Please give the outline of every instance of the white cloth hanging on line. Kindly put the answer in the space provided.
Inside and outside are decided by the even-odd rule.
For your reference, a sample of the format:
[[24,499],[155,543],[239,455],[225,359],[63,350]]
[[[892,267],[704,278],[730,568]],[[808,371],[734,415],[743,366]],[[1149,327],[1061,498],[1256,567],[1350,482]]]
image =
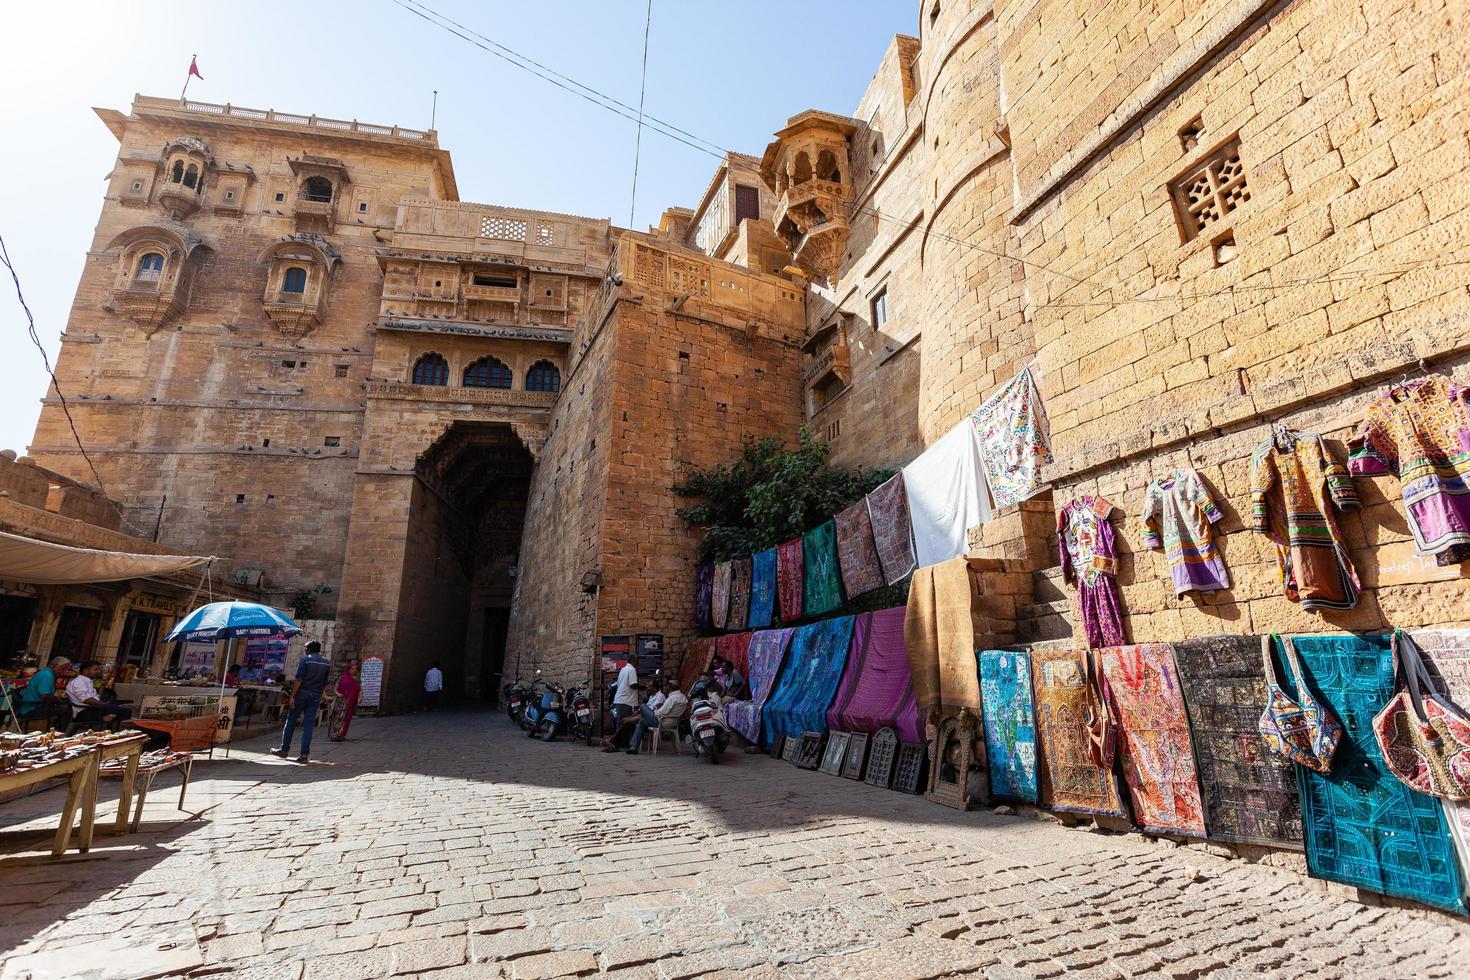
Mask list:
[[966,417],[902,470],[913,531],[918,567],[932,565],[968,553],[968,528],[987,522],[991,516],[989,493],[982,469],[978,431],[971,417]]

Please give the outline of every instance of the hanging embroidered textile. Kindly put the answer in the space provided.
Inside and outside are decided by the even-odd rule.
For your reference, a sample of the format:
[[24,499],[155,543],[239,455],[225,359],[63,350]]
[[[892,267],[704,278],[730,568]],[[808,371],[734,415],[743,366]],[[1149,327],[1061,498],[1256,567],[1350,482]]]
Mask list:
[[842,604],[841,582],[837,562],[835,523],[829,520],[803,535],[803,569],[804,579],[802,612],[805,617],[820,616],[838,609]]
[[905,607],[895,607],[858,615],[855,620],[847,667],[827,717],[829,727],[838,731],[874,733],[885,727],[894,727],[904,742],[923,741],[923,726],[919,720],[904,639]]
[[1190,468],[1176,468],[1169,474],[1152,481],[1146,491],[1142,515],[1145,548],[1164,550],[1176,594],[1181,595],[1189,591],[1212,592],[1230,587],[1230,579],[1222,557],[1215,546],[1212,526],[1223,518],[1223,513],[1196,471]]
[[786,623],[794,623],[802,618],[804,582],[803,565],[804,539],[799,537],[777,546],[777,568],[779,611],[781,620]]
[[752,572],[752,558],[744,558],[731,561],[731,580],[729,605],[726,628],[732,630],[744,630],[748,618]]
[[1206,829],[1191,744],[1189,725],[1169,644],[1145,644],[1102,649],[1099,663],[1108,684],[1119,722],[1119,747],[1135,821],[1144,830],[1203,837]]
[[902,470],[918,566],[932,565],[966,553],[968,549],[968,529],[986,522],[991,518],[988,494],[980,464],[978,432],[972,419],[966,417]]
[[996,509],[1011,506],[1034,495],[1041,486],[1040,465],[1053,462],[1049,433],[1049,423],[1033,370],[1028,367],[985,401],[971,416],[978,432],[981,461]]
[[1114,532],[1109,517],[1114,505],[1101,496],[1085,495],[1066,504],[1057,514],[1057,536],[1064,580],[1076,587],[1078,608],[1088,646],[1093,649],[1126,644],[1120,598],[1116,581],[1117,563]]
[[992,795],[1034,802],[1038,800],[1037,765],[1037,748],[1030,659],[1026,652],[987,650],[979,652],[979,668],[984,728]]
[[[1373,719],[1394,694],[1395,682],[1389,637],[1339,634],[1294,637],[1306,683],[1343,724],[1344,734],[1329,775],[1298,767],[1307,860],[1311,875],[1464,914],[1465,903],[1459,870],[1440,800],[1414,791],[1391,775],[1384,764],[1373,729]],[[1294,688],[1295,678],[1282,673],[1280,683]]]
[[1253,530],[1268,535],[1276,547],[1277,561],[1287,598],[1308,610],[1354,608],[1361,588],[1335,517],[1336,511],[1360,506],[1350,474],[1334,459],[1319,435],[1294,431],[1277,423],[1272,438],[1253,452],[1251,470]]
[[712,589],[711,612],[711,622],[715,629],[723,630],[728,628],[731,600],[733,567],[731,562],[718,562],[715,566]]
[[698,563],[696,571],[696,585],[694,605],[694,625],[700,629],[708,629],[712,627],[711,611],[714,574],[714,564],[707,562]]
[[1295,774],[1290,763],[1265,749],[1257,727],[1266,697],[1259,638],[1254,636],[1218,635],[1174,643],[1174,658],[1187,711],[1208,838],[1228,842],[1301,848],[1302,822]]
[[1117,779],[1113,771],[1099,769],[1091,760],[1086,722],[1089,702],[1082,651],[1033,651],[1030,655],[1038,748],[1038,796],[1042,804],[1057,810],[1123,817],[1125,813]]
[[757,629],[770,626],[773,620],[777,585],[777,549],[771,548],[753,555],[751,588],[747,627]]
[[710,670],[716,647],[716,637],[707,637],[690,641],[680,667],[678,677],[681,692],[689,692],[699,677]]
[[1392,387],[1368,408],[1365,419],[1350,443],[1349,471],[1358,475],[1392,474],[1398,477],[1417,554],[1435,556],[1439,566],[1452,565],[1470,559],[1470,417],[1465,406],[1469,390],[1444,377],[1436,375]]
[[911,524],[901,471],[867,495],[866,499],[876,551],[886,585],[904,579],[916,566]]
[[841,616],[798,627],[793,635],[787,657],[772,694],[762,712],[762,741],[768,745],[777,734],[797,739],[805,732],[823,732],[827,729],[826,716],[840,681],[850,644],[854,622],[854,616]]
[[769,748],[769,744],[760,742],[762,710],[770,695],[795,628],[758,631],[752,635],[749,643],[747,678],[752,696],[749,700],[726,703],[722,709],[729,726],[753,744],[760,744],[762,748]]
[[874,541],[873,530],[865,499],[860,500],[834,517],[838,559],[843,589],[846,596],[852,598],[881,587],[884,581]]
[[731,663],[743,676],[747,676],[748,660],[748,651],[753,635],[750,631],[719,636],[716,642],[716,656]]
[[921,567],[913,572],[905,618],[905,641],[919,716],[927,721],[932,711],[968,708],[978,714],[981,709],[971,608],[973,590],[972,577],[967,559],[955,558],[937,565]]
[[[1413,631],[1412,636],[1429,662],[1431,677],[1437,692],[1446,697],[1459,708],[1470,710],[1470,630],[1462,629]],[[1442,802],[1461,863],[1461,882],[1470,880],[1470,802]]]

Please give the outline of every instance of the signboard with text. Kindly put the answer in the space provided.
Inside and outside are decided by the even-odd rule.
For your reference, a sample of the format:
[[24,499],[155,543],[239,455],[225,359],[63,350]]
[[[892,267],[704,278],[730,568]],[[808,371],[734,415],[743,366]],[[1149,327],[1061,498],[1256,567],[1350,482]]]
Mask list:
[[664,663],[664,638],[662,634],[638,634],[635,638],[634,650],[638,658],[637,671],[640,677],[650,676],[662,672]]
[[359,679],[362,689],[359,701],[359,706],[364,708],[377,707],[381,704],[381,694],[384,669],[384,659],[380,657],[366,657],[361,662]]

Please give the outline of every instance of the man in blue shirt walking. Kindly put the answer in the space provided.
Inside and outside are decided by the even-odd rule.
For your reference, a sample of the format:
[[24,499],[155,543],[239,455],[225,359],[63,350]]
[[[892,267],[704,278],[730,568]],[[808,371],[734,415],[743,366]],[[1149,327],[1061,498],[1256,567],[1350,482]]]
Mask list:
[[326,686],[330,669],[330,662],[321,655],[321,643],[312,640],[305,648],[305,655],[299,663],[288,705],[288,712],[280,748],[269,750],[272,755],[288,757],[297,723],[302,725],[301,753],[296,762],[308,763],[311,740],[321,699]]

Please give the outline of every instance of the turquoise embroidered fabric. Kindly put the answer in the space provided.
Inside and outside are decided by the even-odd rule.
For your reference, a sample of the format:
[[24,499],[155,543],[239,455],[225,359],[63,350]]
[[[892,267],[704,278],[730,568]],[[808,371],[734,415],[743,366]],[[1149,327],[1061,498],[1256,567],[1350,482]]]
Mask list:
[[992,795],[1034,802],[1038,799],[1037,770],[1037,747],[1029,655],[1025,652],[986,650],[978,654],[984,729]]

